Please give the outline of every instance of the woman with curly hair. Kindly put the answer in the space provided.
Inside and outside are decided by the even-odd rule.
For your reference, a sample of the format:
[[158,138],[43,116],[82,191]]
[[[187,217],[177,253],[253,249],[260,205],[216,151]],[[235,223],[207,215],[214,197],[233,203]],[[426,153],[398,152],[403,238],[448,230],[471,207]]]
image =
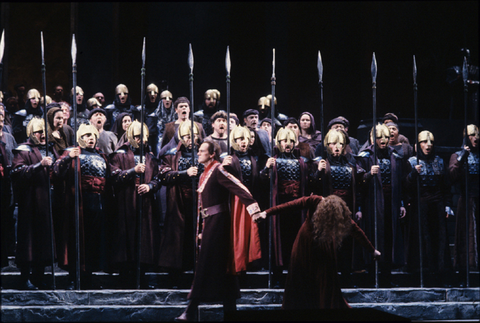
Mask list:
[[351,308],[342,296],[337,267],[337,251],[346,235],[350,234],[363,246],[371,252],[376,259],[381,253],[375,249],[363,232],[351,218],[351,213],[346,204],[339,196],[331,195],[325,198],[316,195],[306,196],[284,204],[273,207],[260,214],[261,218],[273,214],[287,214],[293,210],[308,209],[307,218],[298,233],[293,246],[283,300],[283,309],[306,309]]

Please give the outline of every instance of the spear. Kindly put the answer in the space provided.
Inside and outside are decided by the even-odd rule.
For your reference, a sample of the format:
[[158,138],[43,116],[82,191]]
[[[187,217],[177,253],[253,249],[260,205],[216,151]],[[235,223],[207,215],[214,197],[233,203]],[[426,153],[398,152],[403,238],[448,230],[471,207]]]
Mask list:
[[[422,289],[424,285],[423,280],[423,258],[422,235],[421,217],[420,198],[420,176],[417,176],[417,182],[416,180],[417,190],[417,206],[418,222],[419,244],[420,273],[420,286]],[[414,101],[415,125],[416,142],[416,146],[417,164],[419,164],[418,153],[418,149],[420,149],[418,139],[418,124],[417,91],[418,90],[417,83],[417,69],[415,55],[413,55],[413,79]]]
[[[275,129],[275,124],[274,120],[275,112],[275,87],[276,83],[275,68],[275,50],[273,47],[272,73],[271,82],[271,90],[272,94],[271,103],[272,128],[271,133],[271,155],[273,158],[274,154],[275,138],[274,139]],[[272,248],[273,226],[273,220],[271,217],[269,220],[269,271],[268,288],[272,288]],[[274,207],[274,201],[273,190],[274,184],[273,171],[273,167],[271,167],[270,172],[270,207]]]
[[[137,219],[137,241],[136,248],[137,246],[136,255],[136,288],[140,290],[140,285],[141,267],[140,263],[141,253],[141,243],[142,229],[143,207],[143,199],[142,195],[137,195],[137,208],[138,212]],[[144,107],[145,86],[145,36],[143,40],[142,57],[141,80],[141,115],[140,119],[141,128],[140,133],[140,163],[143,163],[144,153],[144,144],[143,140],[144,136],[143,126],[144,122],[144,114],[145,106]],[[140,173],[139,185],[142,185],[144,181],[144,173]]]
[[[52,263],[52,270],[53,288],[55,291],[56,287],[54,265],[55,260],[54,234],[53,217],[52,212],[50,182],[50,176],[49,171],[47,171],[48,177],[47,175],[48,199],[48,212],[50,221],[51,237],[50,235],[51,241]],[[47,149],[46,150],[46,157],[48,157],[48,130],[46,102],[46,70],[44,58],[44,49],[43,32],[41,32],[41,47],[42,63],[41,67],[44,98],[43,103],[44,120],[46,132],[45,141]],[[3,36],[2,39],[3,42]]]
[[4,38],[4,31],[3,29],[0,43],[0,91],[1,91],[3,83],[2,81],[3,79],[3,58],[5,45]]
[[[77,167],[78,167],[79,158],[77,156],[74,160],[74,178],[75,200],[75,245],[76,255],[75,270],[76,274],[75,281],[75,288],[80,291],[80,236],[79,229],[80,231],[79,208],[79,176]],[[73,34],[72,39],[71,53],[72,59],[72,71],[73,85],[74,95],[73,104],[74,126],[74,145],[78,144],[77,143],[77,110],[76,93],[77,81],[76,58],[77,50],[75,38],[75,34]]]
[[[320,97],[320,103],[321,123],[321,128],[322,144],[324,144],[323,141],[324,136],[325,138],[324,127],[324,115],[323,94],[323,65],[320,51],[318,51],[318,55],[317,66],[319,77]],[[325,158],[324,153],[322,153],[322,157]],[[321,150],[324,151],[324,149]]]
[[[192,156],[191,163],[192,167],[195,166],[195,147],[194,124],[194,99],[193,80],[193,76],[194,58],[191,44],[190,42],[189,47],[188,63],[190,70],[189,76],[190,96],[191,123],[191,132],[192,152]],[[200,224],[200,219],[195,217],[196,213],[198,218],[200,214],[197,214],[196,183],[195,177],[192,177],[192,200],[193,217],[194,241],[196,242],[194,248],[194,268],[196,265],[196,259],[198,247],[198,242],[197,235],[198,229],[197,224]]]
[[[466,234],[466,287],[469,287],[469,219],[470,213],[469,209],[468,180],[469,175],[468,158],[466,159],[464,168],[465,170],[465,200]],[[465,145],[468,139],[467,120],[468,96],[468,75],[467,60],[465,56],[464,57],[462,72],[463,79],[464,85],[464,118],[465,140]]]
[[[372,61],[371,65],[372,83],[373,112],[373,129],[372,138],[374,150],[374,155],[373,162],[375,166],[377,162],[376,133],[376,86],[377,68],[377,64],[376,60],[375,53],[373,53]],[[373,205],[374,209],[374,229],[375,245],[375,249],[378,250],[378,242],[377,219],[377,178],[374,178],[374,201]],[[378,279],[378,262],[375,262],[375,288],[379,288]]]
[[230,59],[229,46],[227,46],[227,49],[225,63],[227,75],[226,77],[227,97],[227,154],[230,154],[230,142],[229,138],[230,132],[230,75],[231,63]]

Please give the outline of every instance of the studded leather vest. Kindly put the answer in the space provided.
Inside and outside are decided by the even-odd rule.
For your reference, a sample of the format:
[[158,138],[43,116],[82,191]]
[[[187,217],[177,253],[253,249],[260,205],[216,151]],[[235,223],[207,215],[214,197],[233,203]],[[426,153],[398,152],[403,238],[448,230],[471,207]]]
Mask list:
[[414,167],[419,164],[422,166],[421,172],[419,173],[420,179],[420,185],[423,187],[435,187],[438,183],[441,177],[444,173],[444,163],[442,159],[437,156],[432,160],[421,160],[423,159],[418,160],[416,156],[414,156],[409,158],[410,164]]
[[80,162],[80,166],[82,175],[87,175],[97,177],[106,178],[106,163],[102,156],[95,152],[92,152],[82,148],[82,152],[79,156]]
[[294,180],[299,181],[300,179],[300,163],[298,159],[292,158],[277,158],[276,161],[277,168],[278,178],[280,181],[289,180]]
[[335,189],[339,189],[346,190],[350,188],[351,187],[352,175],[352,167],[347,165],[332,165],[330,166],[331,172],[331,180],[332,188]]

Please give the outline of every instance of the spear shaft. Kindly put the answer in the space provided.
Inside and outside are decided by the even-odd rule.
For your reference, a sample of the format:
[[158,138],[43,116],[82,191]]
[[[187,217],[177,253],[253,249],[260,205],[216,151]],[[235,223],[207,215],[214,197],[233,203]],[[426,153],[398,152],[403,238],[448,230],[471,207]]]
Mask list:
[[[192,149],[191,167],[195,166],[196,153],[195,152],[194,119],[194,93],[193,84],[194,76],[193,71],[194,63],[194,59],[192,47],[190,42],[189,46],[189,50],[188,61],[190,70],[189,77],[190,96],[191,128],[191,137]],[[192,211],[194,239],[195,243],[194,258],[194,269],[195,271],[198,248],[198,236],[197,234],[199,229],[197,225],[201,224],[200,223],[199,213],[197,213],[197,206],[196,183],[196,177],[191,177],[192,183]]]
[[[374,152],[373,165],[377,165],[377,151],[376,136],[377,138],[376,129],[376,118],[377,120],[376,111],[376,86],[377,68],[377,64],[375,56],[375,53],[373,53],[371,68],[372,78],[372,84],[373,118],[373,124],[372,137]],[[374,185],[374,201],[373,205],[374,211],[374,229],[375,245],[375,249],[378,250],[378,244],[377,209],[377,174],[373,177]],[[375,262],[375,288],[379,288],[378,275],[378,262]]]
[[2,90],[3,80],[3,62],[4,50],[5,46],[4,35],[5,31],[3,29],[0,43],[0,91]]
[[[469,240],[470,242],[469,235],[470,237],[469,228],[470,217],[469,202],[469,194],[468,183],[469,173],[468,158],[467,158],[464,165],[465,173],[465,212],[466,234],[466,282],[466,286],[468,289],[469,285]],[[464,84],[464,118],[465,140],[466,145],[469,139],[467,126],[468,126],[467,116],[468,102],[468,77],[467,58],[464,56],[462,71],[463,80]]]
[[[275,137],[275,118],[274,120],[275,112],[275,88],[276,84],[275,67],[275,49],[273,49],[272,71],[271,84],[271,93],[272,91],[271,106],[272,125],[271,134],[271,156],[274,157]],[[273,227],[273,219],[271,216],[269,219],[269,268],[268,289],[272,288],[272,249]],[[270,207],[274,207],[274,201],[273,190],[274,186],[273,169],[273,165],[270,169]]]
[[227,98],[227,154],[230,154],[230,142],[229,138],[230,134],[230,82],[230,70],[231,66],[230,57],[229,46],[227,46],[226,61],[226,68],[227,74],[226,78]]
[[[47,171],[48,203],[48,211],[50,222],[50,226],[51,232],[50,236],[51,240],[52,264],[52,270],[53,288],[55,291],[56,286],[54,266],[55,258],[54,233],[53,219],[52,210],[52,205],[50,183],[50,167],[47,167]],[[43,91],[44,97],[43,104],[44,120],[46,132],[45,138],[46,148],[46,157],[48,157],[49,150],[48,139],[48,125],[47,120],[46,97],[46,68],[44,58],[44,49],[43,32],[41,32],[41,45],[42,63],[41,67],[42,75]]]
[[[75,286],[76,290],[80,290],[80,233],[79,204],[79,175],[78,173],[79,157],[74,158],[74,179],[75,201],[75,249],[76,253],[75,270]],[[77,52],[75,37],[75,34],[73,34],[72,39],[72,47],[71,51],[72,57],[72,68],[73,90],[73,96],[74,94],[73,103],[74,127],[74,145],[77,145],[77,102],[76,98],[77,76],[76,56]]]
[[[424,287],[423,274],[423,258],[422,225],[421,215],[420,200],[420,176],[417,176],[416,184],[417,190],[417,212],[418,218],[419,250],[420,268],[419,266],[420,272],[420,287],[422,288]],[[418,120],[417,89],[418,91],[417,82],[417,68],[416,64],[415,55],[413,55],[413,79],[414,101],[415,124],[416,144],[416,148],[417,164],[420,164],[420,160],[418,158],[418,149],[420,149],[418,139]]]
[[[141,269],[141,265],[140,261],[141,257],[141,246],[142,230],[143,208],[143,195],[137,195],[137,221],[136,226],[137,230],[136,270],[136,288],[140,290]],[[140,133],[140,163],[144,162],[144,120],[144,116],[145,104],[144,100],[145,94],[145,37],[143,41],[142,57],[141,80],[141,105],[140,124],[141,128]],[[140,173],[139,185],[142,185],[144,182],[144,173]]]

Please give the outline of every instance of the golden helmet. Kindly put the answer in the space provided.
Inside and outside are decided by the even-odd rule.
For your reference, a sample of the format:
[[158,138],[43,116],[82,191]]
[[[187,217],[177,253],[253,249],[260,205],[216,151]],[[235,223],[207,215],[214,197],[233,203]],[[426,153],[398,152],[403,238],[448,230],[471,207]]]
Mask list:
[[[84,92],[82,88],[78,86],[76,86],[76,94],[78,95],[82,95],[83,97],[84,93]],[[73,92],[73,87],[71,90],[71,94],[72,96],[74,95]]]
[[[271,102],[272,96],[271,94],[267,95],[266,97],[269,101],[268,107],[269,106],[271,106]],[[275,96],[274,100],[274,104],[277,105],[277,99]]]
[[[141,134],[141,124],[138,120],[134,120],[129,126],[127,130],[127,138],[130,144],[135,148],[139,148],[138,144],[134,138],[136,136],[140,136]],[[143,124],[143,141],[144,143],[148,142],[148,138],[149,134],[148,128],[144,122]]]
[[98,108],[102,106],[99,101],[95,98],[90,98],[87,102],[87,106],[89,109],[95,105],[97,105]]
[[3,102],[3,98],[4,96],[2,91],[0,91],[0,102]]
[[[52,101],[51,97],[47,95],[46,98],[46,105],[48,105],[52,103]],[[44,97],[41,97],[40,102],[41,105],[45,104],[44,103]]]
[[42,131],[45,135],[45,126],[44,119],[37,117],[33,117],[29,122],[26,129],[27,135],[30,139],[32,141],[37,145],[41,143],[38,140],[34,135],[35,132]]
[[206,91],[204,95],[204,99],[211,99],[220,100],[220,92],[216,89],[210,89]]
[[86,134],[90,134],[88,133],[95,135],[96,139],[96,143],[98,142],[99,134],[98,130],[93,125],[89,124],[81,124],[78,129],[77,132],[77,141],[80,147],[82,148],[86,148],[87,146],[86,142],[81,138]]
[[[473,124],[469,124],[471,125],[467,125],[467,132],[468,136],[473,135],[471,136],[475,136],[478,141],[479,137],[479,130],[477,126]],[[464,131],[464,135],[465,137],[465,133]]]
[[147,93],[150,93],[151,95],[158,94],[158,88],[155,84],[151,83],[152,84],[148,85],[146,89]]
[[160,99],[164,99],[168,101],[172,101],[173,97],[173,95],[170,91],[166,90],[164,90],[160,95]]
[[[390,137],[390,132],[388,128],[385,124],[382,124],[378,123],[375,128],[376,130],[376,139],[378,139],[382,138],[383,140],[387,140],[387,144]],[[372,129],[370,132],[370,139],[371,143],[374,143],[375,141],[373,138],[373,126]]]
[[418,141],[419,143],[425,141],[426,141],[428,145],[433,145],[434,140],[434,136],[433,135],[430,131],[424,130],[418,134]]
[[27,92],[27,99],[31,99],[35,98],[39,100],[41,99],[41,96],[39,91],[35,89],[32,89]]
[[258,100],[258,101],[257,105],[259,110],[266,110],[269,106],[270,108],[270,101],[264,96]]
[[341,131],[338,131],[334,129],[330,129],[332,130],[329,130],[325,137],[324,144],[325,148],[326,147],[329,154],[333,154],[329,146],[330,143],[336,143],[334,144],[339,145],[342,147],[339,147],[342,153],[346,145],[347,140],[345,136],[345,132]]
[[115,90],[115,94],[117,95],[121,93],[125,94],[126,96],[128,93],[128,87],[127,89],[126,85],[122,84],[118,84]]
[[[185,147],[187,147],[185,140],[183,138],[184,136],[189,135],[191,136],[191,120],[186,120],[180,124],[177,135],[179,140],[180,140]],[[197,124],[195,122],[194,124],[194,135],[199,135],[199,128]]]
[[236,139],[244,137],[247,141],[247,145],[251,144],[250,143],[250,136],[251,138],[250,130],[249,128],[241,126],[240,127],[239,125],[234,127],[230,133],[229,139],[231,145],[234,150],[240,150],[240,146],[236,143]]
[[284,152],[282,148],[281,149],[281,145],[280,141],[284,140],[288,143],[292,143],[292,145],[295,145],[297,139],[295,134],[291,129],[282,127],[278,131],[276,137],[276,144],[279,151],[283,153]]

